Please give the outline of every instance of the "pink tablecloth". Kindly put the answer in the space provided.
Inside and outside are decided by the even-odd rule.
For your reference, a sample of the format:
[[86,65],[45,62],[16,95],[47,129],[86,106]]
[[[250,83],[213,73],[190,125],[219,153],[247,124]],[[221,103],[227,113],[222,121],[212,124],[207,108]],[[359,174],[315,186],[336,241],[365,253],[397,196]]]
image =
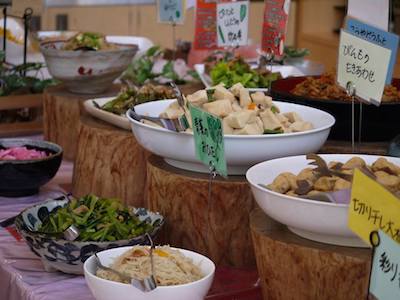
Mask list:
[[[45,271],[40,259],[32,252],[23,240],[19,241],[6,230],[0,226],[0,300],[95,300],[87,286],[83,276],[70,275],[59,272],[50,273]],[[213,286],[206,300],[258,300],[262,299],[256,270],[238,270],[230,268],[218,268],[216,274]],[[55,179],[36,196],[21,198],[0,198],[0,221],[16,215],[25,208],[37,203],[57,196],[62,192],[59,184],[71,183],[72,165],[64,162]]]

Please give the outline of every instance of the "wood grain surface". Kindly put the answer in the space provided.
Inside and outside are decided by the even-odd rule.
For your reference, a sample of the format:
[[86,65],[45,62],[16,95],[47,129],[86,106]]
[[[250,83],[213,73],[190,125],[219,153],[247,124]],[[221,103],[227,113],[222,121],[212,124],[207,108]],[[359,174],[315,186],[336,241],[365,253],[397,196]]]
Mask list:
[[[354,153],[359,153],[373,155],[387,155],[388,148],[389,146],[389,142],[363,142],[359,143],[355,143],[355,149]],[[323,146],[319,152],[321,153],[342,154],[349,154],[353,153],[352,148],[351,141],[340,141],[328,140]]]
[[368,249],[335,246],[319,243],[304,239],[292,233],[283,225],[279,224],[268,217],[261,209],[257,208],[250,215],[250,224],[257,263],[264,299],[273,300],[288,300],[292,299],[301,300],[319,300],[340,299],[353,300],[366,299],[372,251]]
[[146,159],[148,155],[146,151],[139,145],[131,132],[115,127],[92,117],[87,115],[81,117],[77,151],[74,167],[73,178],[73,187],[72,191],[74,196],[81,196],[91,193],[99,196],[108,197],[116,197],[121,199],[128,204],[137,207],[143,207],[144,203],[144,193],[146,178]]
[[256,206],[249,187],[244,176],[230,176],[228,180],[218,177],[212,183],[211,201],[208,197],[209,179],[208,174],[195,173],[178,169],[166,164],[162,158],[154,156],[148,158],[147,171],[147,200],[149,208],[162,214],[167,218],[161,241],[174,246],[193,250],[209,257],[218,265],[224,265],[240,267],[256,265],[250,236],[249,223],[249,212]]
[[43,102],[43,115],[44,139],[59,144],[64,150],[64,159],[70,160],[74,160],[76,152],[80,116],[86,113],[85,112],[82,104],[85,100],[102,97],[115,96],[118,92],[120,87],[116,85],[112,86],[108,91],[100,95],[92,95],[74,94],[66,90],[66,88],[62,85],[57,86],[49,87],[44,91]]

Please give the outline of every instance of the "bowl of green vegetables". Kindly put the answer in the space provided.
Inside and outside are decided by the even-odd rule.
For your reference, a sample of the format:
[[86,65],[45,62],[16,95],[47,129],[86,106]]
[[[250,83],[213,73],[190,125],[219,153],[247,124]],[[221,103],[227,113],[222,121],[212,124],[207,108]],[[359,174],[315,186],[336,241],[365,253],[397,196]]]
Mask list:
[[[144,208],[133,208],[123,205],[118,199],[110,198],[103,198],[92,195],[88,195],[80,198],[73,198],[64,195],[56,199],[49,200],[26,209],[19,214],[15,220],[16,228],[34,253],[40,257],[46,270],[51,271],[58,270],[66,273],[77,274],[83,274],[83,264],[85,260],[95,253],[107,249],[124,246],[146,244],[147,240],[146,233],[154,238],[164,222],[164,218],[160,214],[149,211]],[[79,230],[79,236],[73,241],[65,239],[63,233],[72,224]]]

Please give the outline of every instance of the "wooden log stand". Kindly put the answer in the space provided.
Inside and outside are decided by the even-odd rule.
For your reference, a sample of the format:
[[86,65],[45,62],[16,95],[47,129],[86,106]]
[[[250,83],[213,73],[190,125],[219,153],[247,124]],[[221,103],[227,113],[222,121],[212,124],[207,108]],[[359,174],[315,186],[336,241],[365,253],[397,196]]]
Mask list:
[[87,115],[83,115],[80,120],[80,132],[79,130],[77,153],[74,166],[72,190],[74,196],[81,196],[91,193],[99,196],[108,197],[116,197],[121,199],[128,204],[137,207],[143,207],[144,203],[144,196],[146,177],[146,161],[148,154],[136,141],[132,132],[115,127],[104,122]]
[[304,239],[290,232],[286,226],[279,224],[268,217],[261,209],[257,208],[250,215],[250,224],[256,258],[264,299],[272,300],[279,299],[314,300],[327,299],[340,299],[353,300],[366,299],[367,293],[372,251],[368,249],[342,247],[323,244]]
[[44,91],[43,106],[44,138],[60,145],[64,151],[64,158],[73,161],[75,157],[76,151],[80,115],[84,114],[84,109],[82,104],[85,100],[102,97],[115,96],[119,91],[119,86],[115,85],[111,87],[108,91],[100,95],[95,95],[75,94],[70,92],[62,85],[50,87]]
[[212,184],[211,201],[208,197],[209,183],[209,175],[181,170],[166,164],[162,158],[153,155],[148,158],[147,171],[147,195],[146,200],[150,209],[158,211],[166,217],[166,222],[164,231],[160,238],[162,242],[175,246],[193,250],[209,257],[218,265],[222,265],[238,267],[246,267],[255,266],[255,260],[251,240],[249,226],[249,213],[255,205],[250,188],[244,176],[230,176],[228,180],[218,177],[214,179]]

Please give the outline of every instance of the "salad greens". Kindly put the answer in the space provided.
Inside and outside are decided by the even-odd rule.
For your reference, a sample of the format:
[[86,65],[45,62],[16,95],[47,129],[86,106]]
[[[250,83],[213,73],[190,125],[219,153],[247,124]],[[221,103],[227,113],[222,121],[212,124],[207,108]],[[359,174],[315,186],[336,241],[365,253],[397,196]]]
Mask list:
[[272,73],[266,70],[252,69],[250,65],[244,61],[241,57],[237,57],[229,61],[222,60],[216,63],[214,67],[211,69],[210,74],[213,86],[220,83],[224,83],[226,87],[230,87],[239,82],[246,88],[268,88],[271,82],[281,78],[280,73]]
[[111,198],[102,198],[92,195],[88,195],[78,199],[74,198],[64,207],[51,212],[48,218],[44,220],[38,231],[48,233],[63,233],[69,226],[74,225],[79,229],[80,233],[77,241],[110,241],[130,239],[146,233],[152,230],[153,226],[147,222],[141,221],[126,207],[117,199]]
[[[127,70],[123,73],[122,79],[129,81],[136,85],[142,85],[148,81],[157,81],[161,78],[174,82],[177,84],[184,84],[188,81],[181,77],[177,73],[174,68],[174,61],[170,60],[167,60],[160,73],[153,72],[153,68],[157,60],[162,60],[165,52],[160,46],[153,46],[147,50],[145,54],[141,57],[128,66]],[[192,70],[188,70],[186,75],[190,75],[193,79],[198,79],[198,76],[196,72]]]

